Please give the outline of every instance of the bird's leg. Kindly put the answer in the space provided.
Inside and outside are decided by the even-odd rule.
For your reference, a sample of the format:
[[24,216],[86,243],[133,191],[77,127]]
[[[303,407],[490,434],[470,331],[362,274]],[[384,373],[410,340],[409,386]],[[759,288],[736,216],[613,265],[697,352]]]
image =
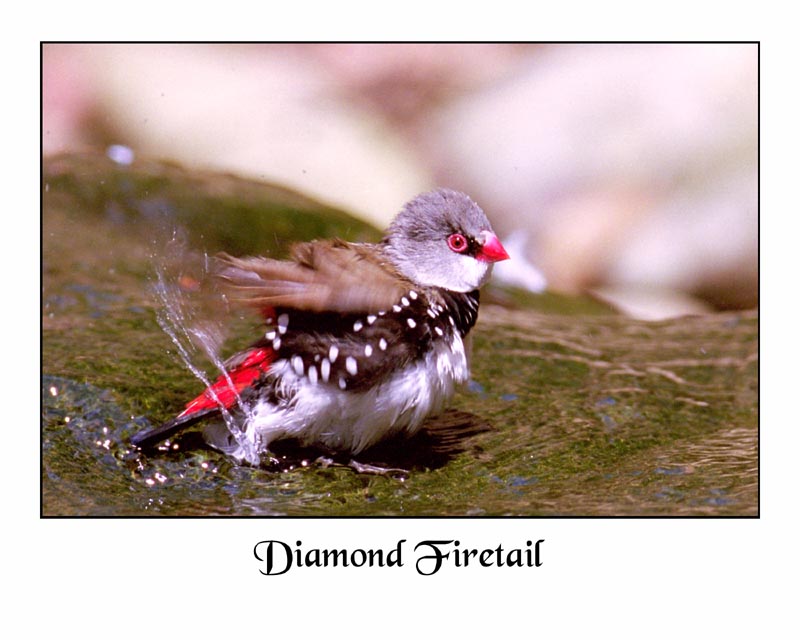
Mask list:
[[410,471],[398,468],[388,468],[359,462],[354,459],[350,459],[347,466],[359,473],[387,476],[397,480],[404,481],[408,478]]
[[337,461],[332,457],[322,455],[318,457],[315,462],[323,468],[336,467],[347,467],[360,474],[368,474],[389,477],[402,481],[406,480],[410,473],[408,470],[397,468],[389,468],[367,463],[363,463],[351,458],[346,464]]

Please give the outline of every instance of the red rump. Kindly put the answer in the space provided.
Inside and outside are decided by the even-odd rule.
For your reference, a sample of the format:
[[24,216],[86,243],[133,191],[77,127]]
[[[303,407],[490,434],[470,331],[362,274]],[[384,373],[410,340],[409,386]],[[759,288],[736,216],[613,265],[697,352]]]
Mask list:
[[187,404],[185,410],[177,417],[183,417],[205,409],[222,407],[227,408],[231,407],[244,389],[257,380],[260,375],[268,370],[274,358],[274,351],[270,349],[259,348],[252,350],[242,362],[231,370],[227,375],[221,375],[210,388]]

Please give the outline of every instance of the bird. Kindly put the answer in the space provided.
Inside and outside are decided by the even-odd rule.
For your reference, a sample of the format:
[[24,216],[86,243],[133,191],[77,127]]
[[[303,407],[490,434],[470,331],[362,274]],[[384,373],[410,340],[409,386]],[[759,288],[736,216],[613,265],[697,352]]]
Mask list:
[[379,243],[354,243],[332,238],[295,244],[287,260],[219,254],[215,275],[232,300],[257,310],[263,319],[263,334],[247,348],[225,361],[222,374],[172,419],[155,428],[134,434],[130,442],[141,450],[151,450],[182,431],[203,421],[206,443],[242,463],[258,465],[273,443],[287,438],[308,446],[355,455],[392,436],[413,436],[428,418],[444,413],[457,387],[470,379],[469,335],[477,320],[481,288],[489,279],[494,263],[510,258],[481,208],[466,193],[440,187],[414,197],[401,208]]

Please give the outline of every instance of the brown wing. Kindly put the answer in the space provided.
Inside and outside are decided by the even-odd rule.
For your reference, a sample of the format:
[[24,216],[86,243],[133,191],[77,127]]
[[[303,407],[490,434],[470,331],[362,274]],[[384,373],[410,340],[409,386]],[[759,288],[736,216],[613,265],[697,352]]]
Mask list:
[[331,311],[342,313],[374,313],[391,308],[411,287],[410,283],[397,274],[374,247],[333,240],[297,244],[292,251],[292,260],[284,261],[258,257],[237,258],[224,254],[217,256],[221,266],[218,275],[229,286],[231,299],[260,308],[283,307],[316,312]]

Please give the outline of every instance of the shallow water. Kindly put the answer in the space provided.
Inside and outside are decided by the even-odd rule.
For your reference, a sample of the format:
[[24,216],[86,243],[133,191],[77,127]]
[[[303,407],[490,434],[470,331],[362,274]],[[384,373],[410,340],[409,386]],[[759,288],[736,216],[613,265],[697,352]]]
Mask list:
[[[187,172],[177,167],[140,162],[126,168],[101,157],[71,156],[45,161],[43,234],[42,511],[44,515],[276,515],[305,516],[382,515],[758,515],[758,318],[755,312],[721,314],[649,324],[625,319],[590,301],[547,295],[536,299],[497,289],[487,292],[474,335],[473,382],[456,396],[452,411],[411,442],[389,442],[361,460],[397,470],[384,476],[356,472],[339,461],[318,461],[319,453],[287,447],[276,452],[276,463],[264,468],[238,466],[216,452],[197,447],[191,435],[176,443],[178,448],[145,456],[126,445],[131,434],[170,418],[202,389],[157,321],[158,299],[153,295],[157,266],[166,264],[170,275],[190,287],[208,255],[223,250],[235,255],[279,253],[290,241],[337,235],[352,240],[375,240],[380,234],[356,219],[282,189],[225,176]],[[229,351],[245,346],[257,327],[250,318],[236,318],[224,347]],[[192,356],[213,377],[215,367],[199,352]]]

